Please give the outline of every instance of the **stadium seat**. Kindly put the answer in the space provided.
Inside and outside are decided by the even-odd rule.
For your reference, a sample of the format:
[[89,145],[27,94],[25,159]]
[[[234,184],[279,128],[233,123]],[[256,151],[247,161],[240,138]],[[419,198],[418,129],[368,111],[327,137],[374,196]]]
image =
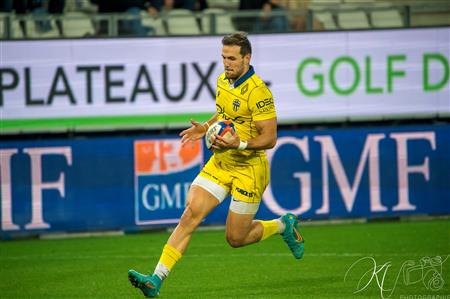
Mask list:
[[[203,33],[208,34],[216,33],[217,34],[228,34],[233,32],[236,30],[232,22],[231,18],[224,9],[216,8],[208,8],[203,11],[203,15],[201,20],[202,24]],[[211,18],[214,17],[216,22],[215,31],[211,30]]]
[[[7,28],[7,22],[10,21],[12,26],[11,30],[11,38],[15,38],[20,39],[18,38],[23,38],[23,33],[20,27],[19,22],[15,19],[15,15],[14,14],[4,13],[0,12],[0,39],[6,39],[8,35]],[[9,21],[8,17],[10,17]]]
[[385,2],[381,1],[379,2],[376,0],[363,0],[365,1],[357,0],[343,0],[343,2],[339,7],[339,8],[342,12],[349,11],[353,11],[358,10],[367,12],[366,13],[366,14],[373,9],[378,7],[381,6],[391,6],[392,4]]
[[13,17],[11,21],[11,30],[12,30],[11,34],[12,34],[11,38],[16,39],[20,39],[24,38],[23,32],[18,19],[17,19]]
[[89,16],[81,12],[68,12],[64,14],[64,17],[62,22],[63,26],[63,33],[65,37],[83,37],[95,34],[95,30]]
[[159,36],[166,35],[166,31],[165,29],[161,18],[157,18],[150,16],[147,12],[143,11],[140,14],[142,22],[142,25],[146,27],[152,28],[153,30],[149,32],[149,35],[157,35]]
[[6,38],[7,33],[6,30],[6,24],[8,15],[9,14],[0,12],[0,38]]
[[398,10],[394,9],[389,9],[391,10],[385,10],[375,11],[371,12],[372,25],[377,28],[387,28],[402,27],[404,26],[402,17]]
[[197,20],[193,13],[189,10],[185,9],[174,9],[167,12],[166,16],[167,28],[169,35],[200,35],[201,33]]
[[71,12],[82,12],[90,14],[94,14],[98,12],[98,5],[94,3],[98,3],[98,1],[84,0],[67,0],[69,1],[65,1],[64,12],[64,13]]
[[365,1],[357,0],[344,0],[343,3],[345,4],[349,4],[363,6],[370,5],[376,3],[376,0],[363,0]]
[[334,20],[333,15],[329,12],[314,12],[314,14],[319,21],[322,22],[323,25],[325,30],[337,30],[338,28]]
[[215,0],[211,1],[208,1],[208,3],[209,7],[214,8],[219,8],[227,10],[238,10],[239,8],[239,0]]
[[55,20],[51,19],[47,19],[43,22],[49,22],[50,27],[49,28],[49,29],[44,31],[39,29],[37,23],[36,25],[36,21],[30,18],[25,19],[26,29],[26,37],[31,39],[40,38],[56,38],[60,37],[60,35],[58,29],[57,29]]
[[331,7],[335,6],[333,5],[338,5],[342,3],[344,1],[340,0],[310,0],[310,4],[309,5],[310,7],[316,5],[324,7],[323,6],[325,5]]
[[339,12],[337,15],[338,21],[340,28],[345,29],[366,29],[371,27],[368,20],[366,13],[363,11],[349,11],[347,12]]

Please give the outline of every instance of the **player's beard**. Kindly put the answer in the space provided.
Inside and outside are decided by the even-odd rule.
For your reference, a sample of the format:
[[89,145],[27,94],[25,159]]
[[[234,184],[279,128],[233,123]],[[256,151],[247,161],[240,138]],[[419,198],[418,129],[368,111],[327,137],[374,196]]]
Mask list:
[[243,64],[236,72],[232,72],[228,74],[227,73],[226,69],[225,71],[225,75],[226,79],[233,81],[236,81],[243,73],[243,68],[244,70]]
[[237,73],[229,73],[225,72],[225,75],[226,79],[234,81],[235,80],[239,77],[239,74]]

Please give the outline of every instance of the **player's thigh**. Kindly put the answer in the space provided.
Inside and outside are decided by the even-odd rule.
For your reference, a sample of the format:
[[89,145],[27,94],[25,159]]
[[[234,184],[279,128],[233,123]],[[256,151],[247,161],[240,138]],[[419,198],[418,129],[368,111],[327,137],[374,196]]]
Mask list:
[[246,238],[252,227],[254,217],[258,210],[261,201],[262,195],[269,181],[269,169],[267,160],[263,159],[259,165],[252,165],[245,167],[236,167],[233,173],[233,178],[231,190],[231,194],[232,196],[226,226],[226,234],[228,239],[239,240]]
[[193,181],[192,185],[196,185],[201,187],[206,190],[210,193],[215,196],[218,201],[221,202],[229,195],[231,184],[231,177],[229,172],[216,165],[216,161],[214,155],[206,164],[201,171],[197,177]]
[[185,212],[183,213],[183,217],[199,219],[200,221],[204,218],[220,203],[215,196],[200,186],[196,185],[191,185],[187,197]]
[[270,173],[268,163],[266,159],[261,161],[261,164],[255,165],[251,165],[244,167],[237,167],[234,172],[234,177],[232,181],[232,186],[230,192],[234,200],[240,201],[241,202],[258,204],[261,200],[265,189],[268,185]]

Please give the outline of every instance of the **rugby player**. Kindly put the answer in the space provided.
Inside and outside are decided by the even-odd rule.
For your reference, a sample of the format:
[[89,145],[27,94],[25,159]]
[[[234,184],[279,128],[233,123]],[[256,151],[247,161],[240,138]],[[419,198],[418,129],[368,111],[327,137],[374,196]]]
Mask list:
[[203,138],[210,125],[219,120],[232,120],[236,130],[229,139],[218,136],[211,136],[214,154],[194,180],[188,192],[186,206],[178,224],[164,247],[159,261],[152,275],[145,275],[132,270],[128,271],[128,277],[133,286],[138,287],[146,297],[156,297],[164,280],[181,257],[187,248],[193,233],[205,217],[226,198],[231,194],[231,201],[226,222],[226,240],[233,247],[241,247],[262,241],[278,233],[287,244],[296,259],[302,258],[304,251],[304,241],[299,231],[299,224],[296,216],[289,213],[277,219],[266,221],[254,219],[264,191],[269,182],[270,170],[265,150],[275,147],[277,136],[277,123],[275,106],[272,93],[250,64],[252,52],[251,44],[245,32],[238,32],[225,36],[222,40],[222,56],[224,71],[217,79],[216,102],[216,113],[204,124],[191,120],[192,126],[180,133],[182,145]]

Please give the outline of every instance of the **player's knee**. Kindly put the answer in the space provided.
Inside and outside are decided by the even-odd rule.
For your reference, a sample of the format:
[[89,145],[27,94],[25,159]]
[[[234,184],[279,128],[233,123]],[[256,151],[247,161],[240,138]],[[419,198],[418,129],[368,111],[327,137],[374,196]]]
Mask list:
[[183,226],[184,227],[191,227],[195,228],[201,221],[202,220],[198,213],[193,209],[191,205],[187,205],[184,211],[180,220],[179,225]]
[[226,235],[226,239],[228,243],[231,247],[236,248],[244,246],[244,239],[234,235],[228,234]]

